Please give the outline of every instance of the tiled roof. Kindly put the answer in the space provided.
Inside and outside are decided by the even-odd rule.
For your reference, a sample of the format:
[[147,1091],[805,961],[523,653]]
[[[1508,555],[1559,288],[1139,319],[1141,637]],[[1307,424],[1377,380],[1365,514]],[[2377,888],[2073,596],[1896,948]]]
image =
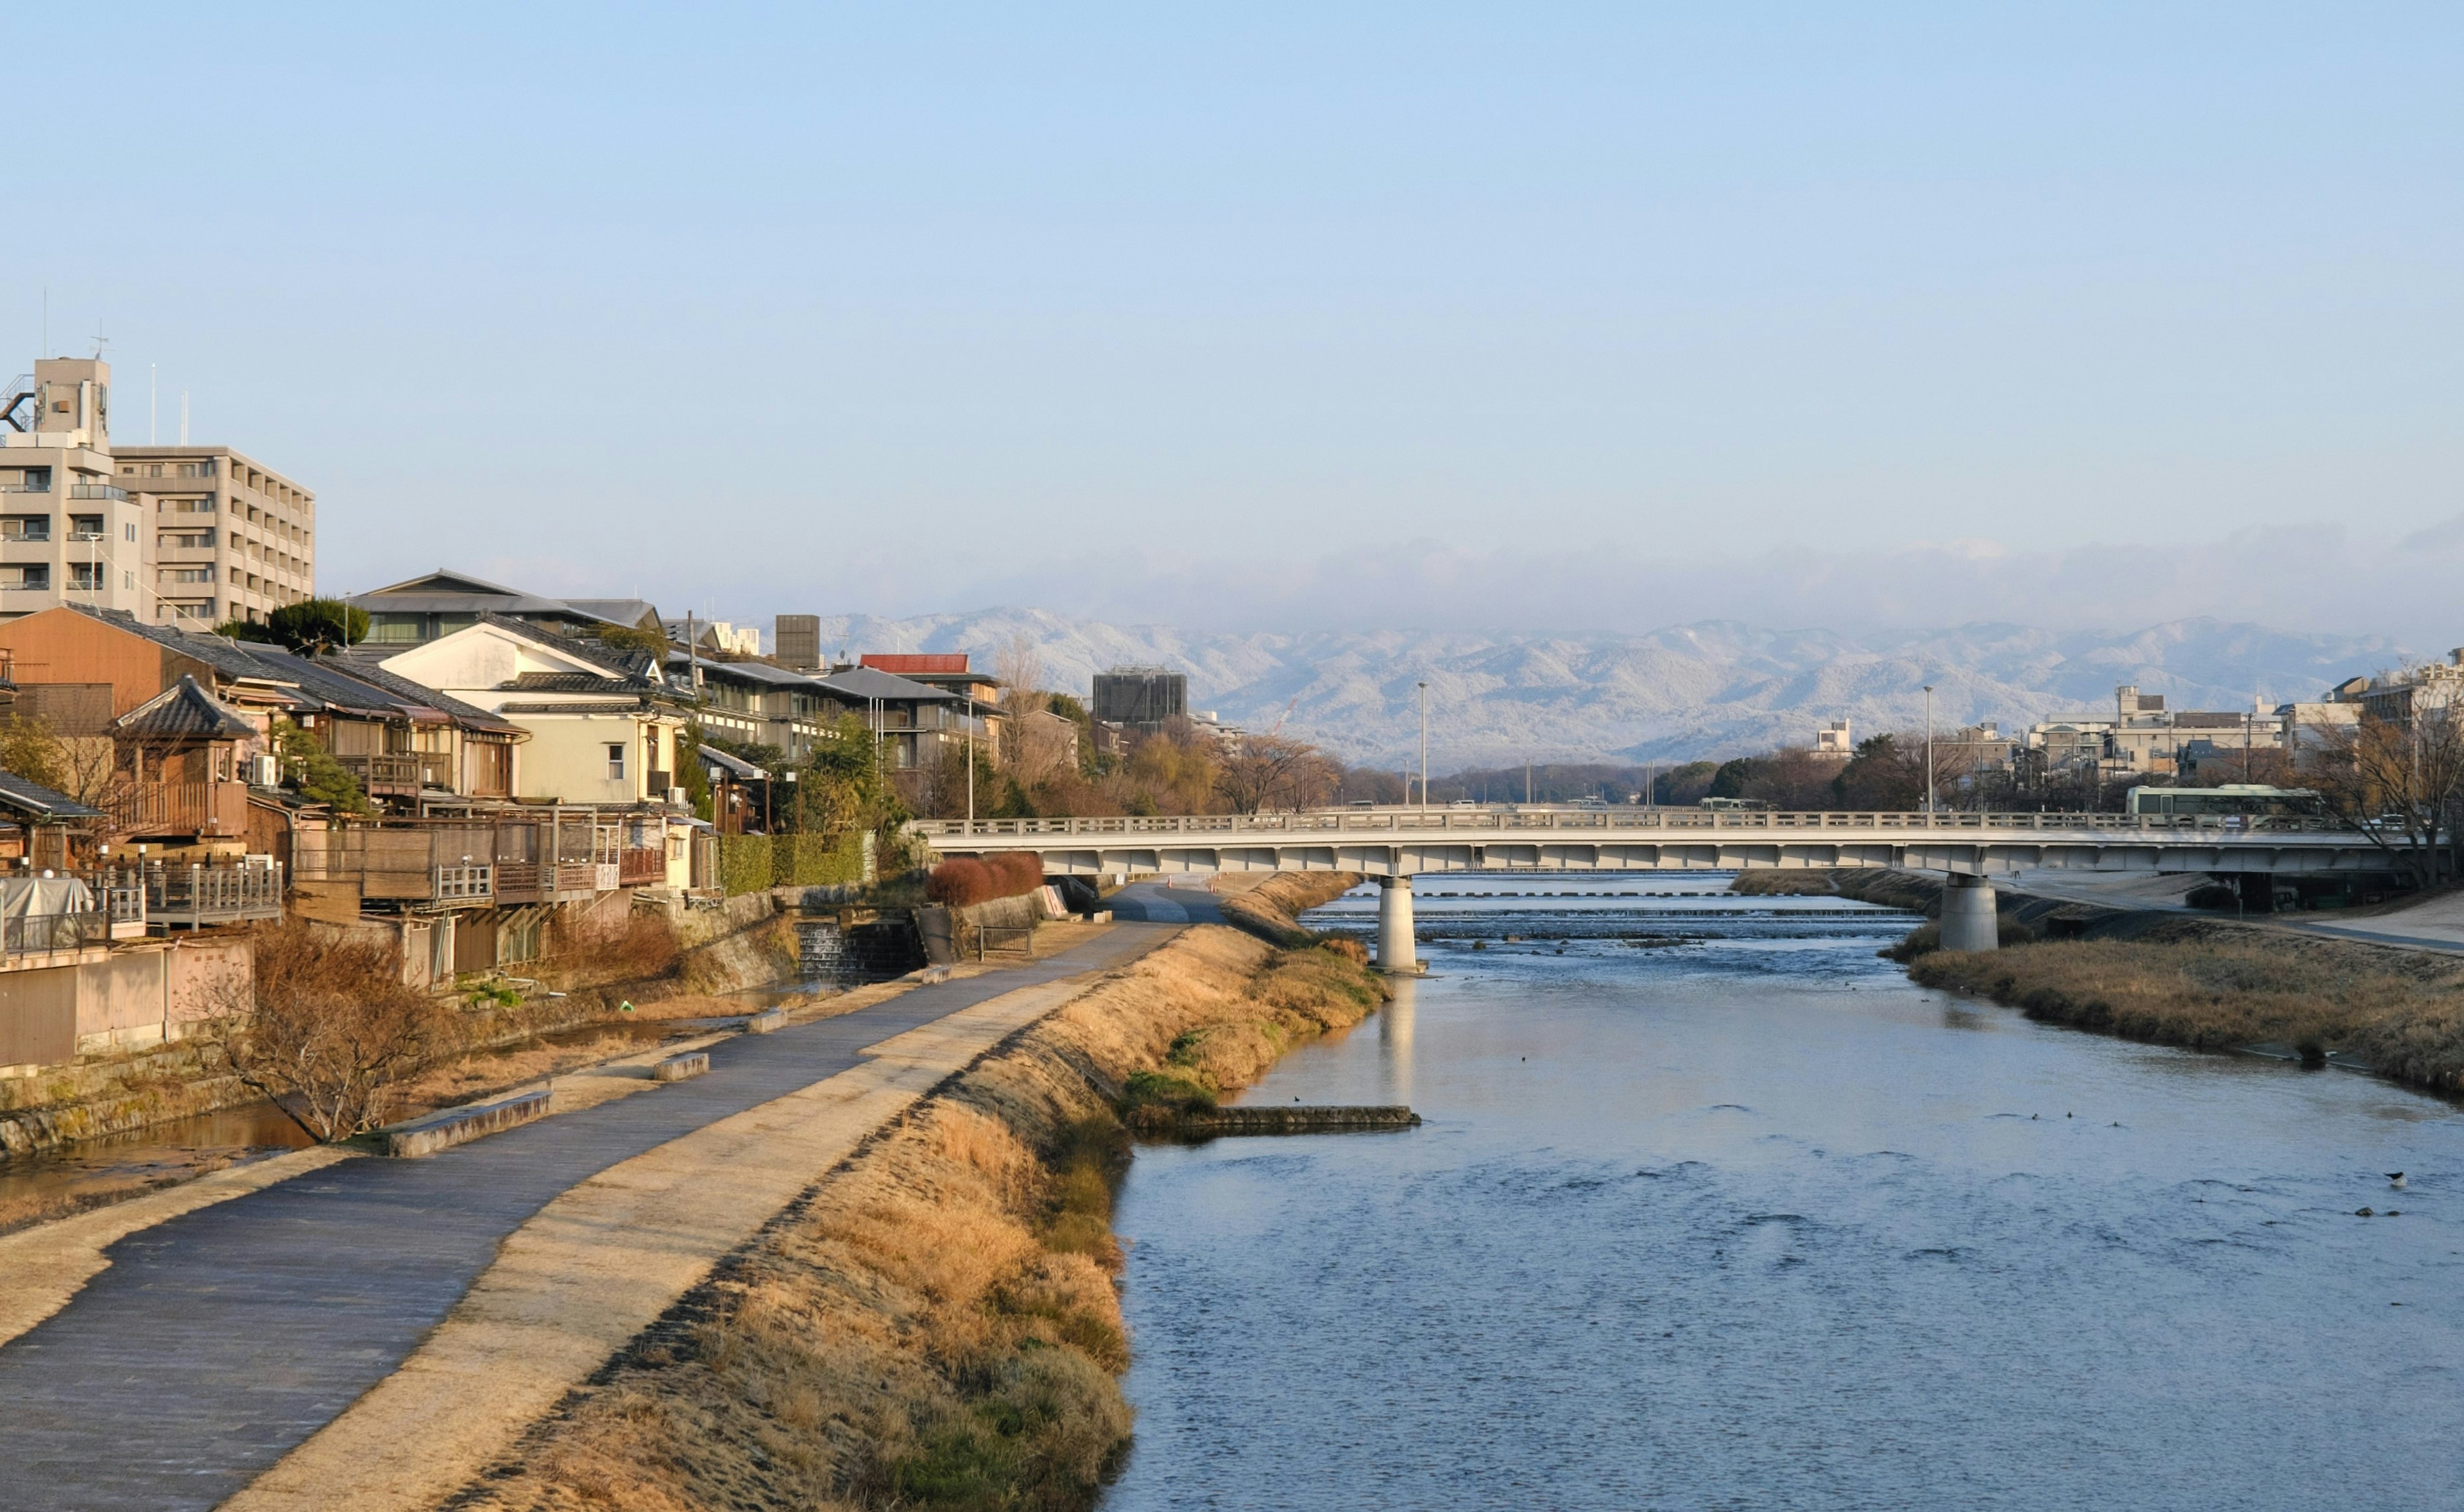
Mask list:
[[150,740],[239,739],[258,734],[255,727],[203,689],[190,674],[183,674],[177,684],[112,722],[116,734]]
[[102,811],[86,805],[69,797],[5,771],[0,771],[0,808],[9,808],[39,820],[100,817]]

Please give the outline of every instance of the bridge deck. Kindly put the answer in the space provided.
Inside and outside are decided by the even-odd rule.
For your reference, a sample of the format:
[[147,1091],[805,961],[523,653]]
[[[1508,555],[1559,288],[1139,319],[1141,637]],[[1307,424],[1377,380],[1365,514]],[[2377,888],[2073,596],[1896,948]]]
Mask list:
[[1602,810],[1431,810],[1318,811],[1289,814],[919,821],[911,827],[942,854],[1036,852],[1052,873],[1084,874],[1118,871],[1345,870],[1391,876],[1464,869],[1650,870],[1888,866],[1970,873],[2043,867],[2102,871],[2348,871],[2385,868],[2391,861],[2388,846],[2365,830],[2330,819],[2014,813],[1745,812],[1629,808]]

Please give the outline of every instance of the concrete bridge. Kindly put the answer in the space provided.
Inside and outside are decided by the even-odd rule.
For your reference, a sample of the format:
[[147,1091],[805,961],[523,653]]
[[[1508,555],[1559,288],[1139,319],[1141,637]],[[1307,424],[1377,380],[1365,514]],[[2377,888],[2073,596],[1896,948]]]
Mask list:
[[2324,819],[2061,814],[1704,811],[1697,809],[1433,808],[1312,811],[1291,814],[913,822],[910,828],[946,857],[1018,851],[1037,854],[1048,875],[1307,870],[1350,871],[1375,877],[1381,885],[1379,964],[1387,970],[1416,970],[1410,878],[1422,873],[1465,870],[1655,871],[1878,866],[1944,872],[1950,880],[1941,922],[1947,949],[1992,949],[1996,941],[1991,876],[2035,867],[2104,873],[2332,873],[2385,869],[2388,856],[2371,838],[2343,822]]

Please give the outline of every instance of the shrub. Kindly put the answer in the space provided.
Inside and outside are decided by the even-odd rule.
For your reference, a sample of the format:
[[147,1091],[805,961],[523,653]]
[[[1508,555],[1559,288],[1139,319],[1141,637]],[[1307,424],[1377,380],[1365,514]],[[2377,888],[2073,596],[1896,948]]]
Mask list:
[[926,883],[925,895],[929,901],[955,907],[966,907],[985,901],[995,895],[993,876],[985,863],[978,859],[961,857],[942,862],[934,867]]
[[958,857],[935,866],[926,885],[926,899],[955,907],[963,907],[1031,892],[1043,885],[1041,863],[1035,856],[1023,853],[998,853],[984,858]]
[[451,1046],[455,1028],[448,1009],[402,982],[399,952],[388,947],[333,939],[300,921],[254,932],[253,987],[223,1008],[207,1030],[244,1085],[271,1098],[317,1139],[331,1142],[369,1130],[386,1121],[396,1085],[429,1058]]

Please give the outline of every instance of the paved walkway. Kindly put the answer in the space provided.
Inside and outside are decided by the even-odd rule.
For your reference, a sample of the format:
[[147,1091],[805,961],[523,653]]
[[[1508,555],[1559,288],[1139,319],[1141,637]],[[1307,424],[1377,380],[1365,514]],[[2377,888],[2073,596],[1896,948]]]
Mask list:
[[863,1049],[1007,992],[1105,968],[1140,954],[1173,931],[1129,926],[1037,964],[914,990],[865,1010],[714,1045],[709,1076],[537,1123],[422,1160],[353,1159],[133,1234],[110,1248],[111,1264],[62,1309],[0,1350],[0,1508],[76,1512],[211,1507],[243,1487],[395,1370],[495,1260],[505,1238],[561,1194],[613,1165],[859,1065]]
[[1107,902],[1117,919],[1165,923],[1225,923],[1206,875],[1194,875],[1168,881],[1134,883],[1116,891]]

